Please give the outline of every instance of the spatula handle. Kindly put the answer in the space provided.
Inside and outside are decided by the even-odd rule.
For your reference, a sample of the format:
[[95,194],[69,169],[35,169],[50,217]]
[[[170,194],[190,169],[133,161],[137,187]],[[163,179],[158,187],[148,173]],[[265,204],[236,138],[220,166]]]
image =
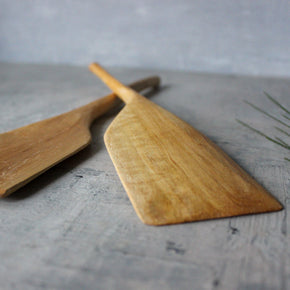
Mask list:
[[[120,101],[117,97],[116,94],[113,93],[104,97],[94,101],[84,106],[77,109],[75,109],[81,112],[85,119],[86,119],[87,125],[90,125],[96,118],[100,116],[107,111],[115,106],[120,103]],[[157,76],[153,76],[135,82],[130,84],[129,86],[133,89],[137,91],[141,91],[150,88],[157,88],[160,84],[160,78]]]
[[131,101],[136,98],[143,97],[142,96],[138,94],[135,90],[126,86],[120,82],[111,75],[103,68],[98,64],[96,63],[92,63],[89,67],[89,69],[101,79],[105,84],[127,104],[131,102]]

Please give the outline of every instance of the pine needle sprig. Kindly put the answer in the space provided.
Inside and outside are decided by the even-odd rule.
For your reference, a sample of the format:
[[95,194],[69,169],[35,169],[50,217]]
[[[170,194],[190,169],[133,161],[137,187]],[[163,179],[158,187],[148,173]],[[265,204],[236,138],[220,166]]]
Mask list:
[[279,119],[263,110],[255,105],[245,100],[244,102],[249,105],[253,108],[260,112],[276,121],[285,126],[289,128],[290,128],[290,125],[287,124]]
[[274,128],[287,136],[290,137],[290,134],[284,130],[280,128],[275,126]]
[[[270,141],[284,148],[285,149],[290,150],[290,146],[287,142],[280,138],[275,136],[274,138],[271,137],[267,135],[261,131],[238,119],[235,120],[240,124]],[[269,113],[255,105],[245,100],[244,102],[256,110],[279,123],[288,128],[290,128],[290,125]],[[281,114],[281,116],[288,120],[290,120],[290,111],[273,97],[269,94],[267,92],[263,92],[269,100],[285,112],[287,113]],[[288,129],[281,129],[280,127],[274,126],[274,128],[285,135],[285,136],[290,137],[290,132],[286,131]],[[290,162],[290,159],[285,157],[285,160]]]
[[245,127],[266,138],[268,140],[275,143],[276,144],[289,150],[290,150],[290,145],[289,145],[286,143],[285,142],[281,143],[281,142],[274,139],[270,137],[264,133],[254,128],[248,124],[238,119],[236,119],[236,121]]
[[282,109],[287,113],[290,115],[290,111],[282,105],[275,99],[270,95],[266,92],[264,90],[264,94],[268,97],[267,98],[273,102],[275,104]]

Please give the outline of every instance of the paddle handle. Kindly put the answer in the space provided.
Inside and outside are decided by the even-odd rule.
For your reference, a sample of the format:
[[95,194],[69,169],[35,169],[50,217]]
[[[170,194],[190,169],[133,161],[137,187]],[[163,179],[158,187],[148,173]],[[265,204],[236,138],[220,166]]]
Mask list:
[[103,68],[100,65],[96,63],[92,63],[89,67],[90,70],[95,74],[119,97],[127,104],[131,102],[133,99],[143,97],[139,94],[133,89],[126,86],[120,82],[111,75]]
[[[94,101],[86,105],[75,110],[76,111],[80,112],[83,116],[87,125],[89,126],[95,119],[103,114],[115,106],[120,103],[120,101],[117,97],[116,94],[113,93],[104,97]],[[137,91],[141,91],[146,89],[151,88],[155,89],[159,87],[160,83],[160,78],[157,76],[153,76],[135,82],[130,84],[131,85],[128,86]]]

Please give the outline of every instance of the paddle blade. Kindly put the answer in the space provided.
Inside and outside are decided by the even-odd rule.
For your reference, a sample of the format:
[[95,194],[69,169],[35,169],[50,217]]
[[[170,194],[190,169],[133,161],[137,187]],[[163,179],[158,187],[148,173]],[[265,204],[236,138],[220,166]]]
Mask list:
[[183,121],[145,98],[140,98],[128,103],[111,124],[105,135],[105,143],[122,183],[139,217],[144,223],[152,225],[162,225],[194,221],[282,210],[282,205],[232,160],[218,147],[207,138]]
[[57,163],[72,155],[82,149],[90,142],[91,138],[89,130],[86,126],[80,114],[72,112],[32,124],[0,135],[0,197],[5,197],[33,179]]

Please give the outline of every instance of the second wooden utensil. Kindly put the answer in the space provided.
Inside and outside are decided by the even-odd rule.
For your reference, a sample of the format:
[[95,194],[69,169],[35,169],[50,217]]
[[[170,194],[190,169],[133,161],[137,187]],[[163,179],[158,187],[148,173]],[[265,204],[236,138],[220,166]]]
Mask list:
[[257,213],[281,210],[283,206],[210,140],[188,124],[121,83],[110,75],[100,65],[92,64],[89,68],[102,79],[126,104],[105,133],[105,143],[120,178],[138,215],[144,223],[152,225],[161,225]]
[[[91,140],[91,135],[89,129],[92,122],[98,117],[106,112],[118,103],[118,99],[113,93],[89,104],[66,113],[7,132],[0,135],[0,197],[4,197],[10,194],[56,164],[79,151],[88,145]],[[158,77],[150,77],[131,84],[131,87],[139,91],[152,87],[158,87],[160,80]]]

